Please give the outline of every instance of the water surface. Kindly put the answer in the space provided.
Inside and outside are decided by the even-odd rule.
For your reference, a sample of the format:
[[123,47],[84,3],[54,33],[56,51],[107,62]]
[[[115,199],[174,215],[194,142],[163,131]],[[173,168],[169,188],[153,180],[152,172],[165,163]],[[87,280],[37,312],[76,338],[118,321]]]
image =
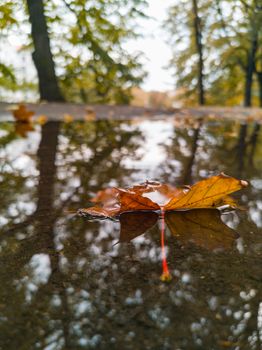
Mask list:
[[[42,126],[27,127],[7,122],[0,123],[0,230],[0,264],[0,349],[55,349],[147,349],[160,350],[222,349],[257,350],[261,348],[262,336],[262,274],[261,270],[262,232],[262,139],[259,124],[218,121],[199,122],[183,127],[172,118],[165,120],[75,122],[71,123],[50,122]],[[230,175],[250,181],[250,187],[234,195],[247,210],[229,213],[215,218],[205,213],[194,216],[174,216],[168,219],[175,224],[180,223],[179,236],[167,226],[165,239],[168,266],[173,280],[164,284],[160,279],[162,271],[159,220],[153,220],[150,228],[143,234],[135,233],[121,239],[119,222],[108,221],[92,222],[67,213],[90,205],[90,199],[101,189],[111,186],[125,187],[147,180],[155,180],[175,185],[190,184],[223,171]],[[220,232],[216,235],[208,235],[202,226],[209,223]],[[231,236],[232,229],[238,233],[238,238]],[[194,220],[196,226],[187,223]]]

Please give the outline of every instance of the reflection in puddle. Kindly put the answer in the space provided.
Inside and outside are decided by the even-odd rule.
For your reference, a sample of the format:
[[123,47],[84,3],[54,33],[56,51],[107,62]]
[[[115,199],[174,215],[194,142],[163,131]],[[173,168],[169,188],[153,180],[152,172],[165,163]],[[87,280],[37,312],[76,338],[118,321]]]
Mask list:
[[196,209],[189,211],[168,212],[161,216],[154,212],[130,212],[122,213],[119,218],[120,224],[120,235],[118,243],[128,243],[148,231],[157,223],[158,219],[162,220],[161,233],[161,242],[163,265],[163,274],[171,278],[167,265],[164,243],[164,235],[165,227],[166,225],[172,235],[176,237],[179,242],[183,245],[188,245],[192,244],[211,251],[227,250],[232,248],[235,241],[239,236],[236,232],[221,221],[221,214],[219,210],[209,209]]
[[[13,123],[0,123],[0,194],[1,198],[0,219],[0,261],[2,266],[0,276],[0,349],[18,349],[22,345],[28,349],[175,349],[219,349],[224,347],[257,350],[261,344],[261,228],[262,224],[261,187],[261,171],[262,165],[260,124],[242,124],[215,121],[183,129],[170,119],[166,121],[143,121],[139,123],[108,121],[64,123],[47,123],[21,136]],[[236,195],[247,210],[222,216],[223,223],[217,211],[198,211],[168,214],[165,219],[166,227],[165,245],[169,270],[174,277],[168,285],[158,280],[161,273],[161,245],[157,217],[153,215],[143,219],[135,214],[129,216],[122,214],[119,222],[87,222],[84,218],[72,217],[65,212],[87,206],[89,200],[102,188],[113,186],[126,187],[135,182],[142,182],[148,179],[179,185],[193,182],[222,171],[235,177],[249,180],[252,185],[244,192]],[[241,237],[236,239],[234,231]]]
[[165,216],[167,225],[171,233],[184,245],[192,243],[208,250],[215,251],[232,248],[234,242],[238,235],[234,230],[225,225],[221,219],[219,210],[210,209],[199,209],[183,212],[168,212]]

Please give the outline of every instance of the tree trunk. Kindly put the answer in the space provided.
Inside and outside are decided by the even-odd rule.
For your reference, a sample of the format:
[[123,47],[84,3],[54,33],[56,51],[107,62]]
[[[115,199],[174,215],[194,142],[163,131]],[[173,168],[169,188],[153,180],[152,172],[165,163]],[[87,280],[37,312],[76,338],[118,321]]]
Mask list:
[[262,107],[262,70],[261,72],[257,72],[257,76],[259,89],[259,106]]
[[195,36],[197,52],[198,54],[198,101],[200,105],[204,105],[205,103],[205,99],[204,82],[203,84],[204,78],[204,72],[203,74],[204,69],[203,50],[202,39],[201,22],[198,13],[198,7],[197,0],[193,0],[193,4],[194,24]]
[[31,33],[33,41],[34,47],[34,51],[32,56],[37,71],[39,83],[39,91],[41,100],[52,101],[62,101],[64,100],[59,88],[55,72],[55,66],[53,58],[50,47],[50,43],[47,26],[46,19],[44,13],[44,9],[43,0],[27,0],[27,5],[29,14],[29,18],[31,25]]
[[258,46],[258,43],[257,32],[256,32],[253,37],[251,42],[251,46],[249,51],[248,54],[246,70],[245,90],[244,101],[244,106],[249,108],[252,104],[252,90],[253,78],[253,74],[255,70],[255,59]]

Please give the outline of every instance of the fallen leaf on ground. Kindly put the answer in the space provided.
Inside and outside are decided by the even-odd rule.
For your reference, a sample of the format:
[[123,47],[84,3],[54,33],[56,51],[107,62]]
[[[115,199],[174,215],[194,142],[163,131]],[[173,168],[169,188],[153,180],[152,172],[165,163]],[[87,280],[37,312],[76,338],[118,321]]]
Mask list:
[[41,125],[43,125],[47,123],[48,119],[49,118],[45,115],[39,115],[36,120],[37,123]]
[[87,108],[86,111],[86,113],[84,117],[85,121],[92,121],[96,120],[96,114],[94,110],[89,108]]
[[117,216],[124,212],[137,211],[164,211],[185,210],[205,208],[217,208],[226,205],[235,208],[237,204],[227,195],[233,192],[240,190],[249,184],[245,181],[236,179],[228,176],[222,173],[222,174],[208,178],[197,183],[191,187],[187,186],[180,188],[176,188],[169,185],[156,182],[148,182],[125,189],[115,188],[107,189],[98,192],[97,196],[92,201],[98,204],[94,207],[78,210],[78,214],[93,217],[112,217]]
[[63,117],[64,123],[69,123],[73,122],[74,118],[72,115],[68,114],[64,114]]
[[24,104],[20,104],[17,108],[12,111],[14,118],[19,122],[29,123],[31,121],[32,117],[34,114],[34,112],[27,109],[27,108]]

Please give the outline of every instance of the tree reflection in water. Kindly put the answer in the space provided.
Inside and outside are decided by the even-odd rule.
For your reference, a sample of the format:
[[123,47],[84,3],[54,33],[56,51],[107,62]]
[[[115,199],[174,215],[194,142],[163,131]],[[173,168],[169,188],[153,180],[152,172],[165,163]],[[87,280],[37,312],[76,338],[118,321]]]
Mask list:
[[[92,123],[47,123],[41,128],[41,142],[38,128],[28,133],[28,139],[21,139],[15,132],[14,125],[7,123],[1,124],[0,144],[1,166],[1,205],[0,211],[1,237],[1,302],[0,347],[4,349],[93,349],[175,349],[219,349],[225,345],[242,349],[259,349],[261,344],[261,322],[258,317],[261,288],[260,254],[261,238],[258,234],[261,223],[261,211],[258,186],[252,187],[241,196],[249,213],[229,214],[221,218],[241,235],[236,244],[233,231],[222,223],[217,213],[175,213],[166,218],[169,227],[166,231],[166,245],[170,270],[175,278],[167,285],[159,281],[161,252],[157,219],[154,215],[147,219],[122,216],[121,229],[118,222],[91,222],[66,214],[66,210],[84,207],[95,192],[109,186],[125,186],[133,176],[143,181],[148,169],[129,166],[149,155],[142,151],[148,140],[144,127],[126,122],[101,121]],[[214,123],[201,125],[201,132],[174,128],[172,141],[162,139],[158,122],[159,141],[163,144],[156,147],[166,160],[156,165],[150,173],[157,173],[160,181],[195,181],[209,173],[220,171],[236,175],[240,168],[236,161],[240,143],[237,132],[239,125]],[[261,184],[261,138],[257,127],[251,128],[248,124],[246,137],[248,149],[241,161],[242,176],[254,183]],[[172,130],[172,123],[166,123],[165,128]],[[137,238],[131,224],[140,232]],[[252,156],[252,167],[246,166]],[[218,236],[224,229],[227,234]],[[188,226],[190,219],[195,224]],[[206,222],[205,229],[199,228]]]

